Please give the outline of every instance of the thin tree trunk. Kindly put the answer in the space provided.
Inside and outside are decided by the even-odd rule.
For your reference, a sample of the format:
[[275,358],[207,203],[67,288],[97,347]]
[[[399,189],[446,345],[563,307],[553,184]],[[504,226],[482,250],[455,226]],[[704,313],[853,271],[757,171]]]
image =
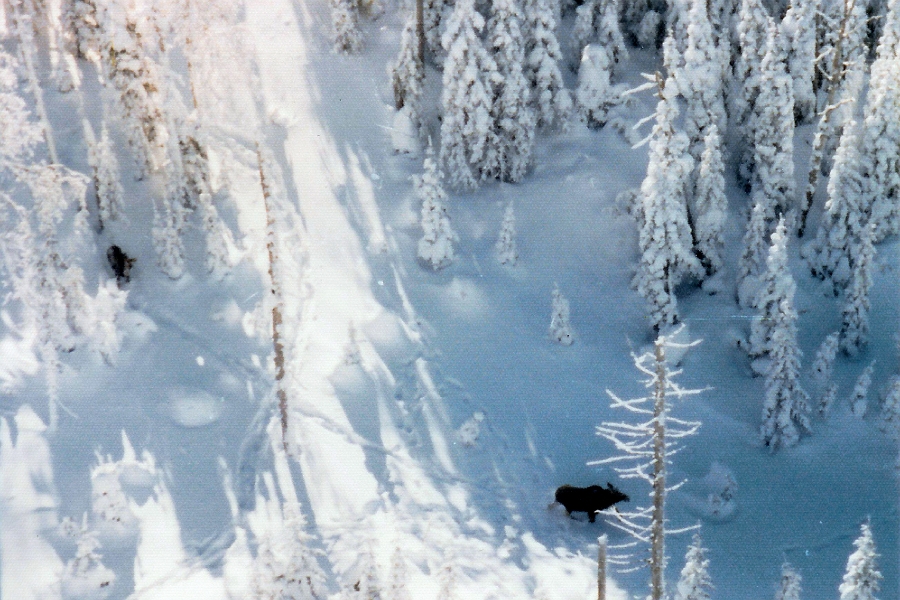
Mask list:
[[416,9],[416,31],[418,46],[417,52],[418,54],[418,60],[424,70],[425,58],[425,50],[426,44],[424,26],[424,0],[416,0],[415,11]]
[[257,143],[257,153],[259,172],[267,221],[267,247],[269,260],[270,292],[273,300],[272,317],[272,336],[275,356],[274,361],[276,369],[276,391],[279,403],[283,446],[288,451],[287,431],[288,427],[288,409],[287,396],[284,386],[285,367],[284,346],[281,338],[283,301],[281,286],[277,274],[276,262],[278,257],[276,243],[275,222],[271,205],[271,187],[266,177],[261,147]]
[[798,231],[798,237],[803,237],[806,227],[808,215],[812,207],[822,163],[825,145],[834,129],[830,120],[832,114],[837,107],[835,103],[847,68],[843,64],[843,45],[855,0],[845,0],[844,12],[839,31],[839,35],[834,48],[831,70],[825,77],[829,87],[826,103],[817,126],[813,144],[806,192],[802,199]]
[[597,600],[606,600],[606,578],[607,556],[607,545],[608,539],[606,534],[598,538],[598,593]]
[[651,600],[662,600],[665,596],[664,572],[665,568],[664,529],[664,516],[666,485],[666,452],[665,431],[667,374],[665,360],[664,338],[658,337],[655,346],[656,376],[654,395],[653,456],[653,509],[650,530],[650,544]]

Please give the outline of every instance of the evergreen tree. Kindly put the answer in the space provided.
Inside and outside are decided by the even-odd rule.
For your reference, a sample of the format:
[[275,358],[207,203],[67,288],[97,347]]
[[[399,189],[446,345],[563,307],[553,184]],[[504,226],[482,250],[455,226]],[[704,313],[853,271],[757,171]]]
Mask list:
[[696,191],[694,198],[694,225],[697,251],[709,276],[721,270],[724,264],[723,256],[724,248],[724,232],[727,215],[727,198],[725,192],[724,167],[722,156],[722,143],[717,126],[712,122],[707,131],[697,173]]
[[711,127],[715,127],[722,132],[726,126],[727,120],[725,112],[723,90],[723,57],[715,42],[712,27],[709,21],[706,2],[692,0],[688,14],[686,47],[683,54],[684,66],[676,76],[679,85],[679,89],[687,104],[685,115],[684,129],[690,140],[690,152],[695,161],[700,161],[705,142]]
[[685,276],[701,278],[703,271],[702,265],[693,252],[693,243],[688,219],[685,193],[693,162],[688,153],[688,139],[683,133],[675,131],[674,124],[677,114],[677,87],[670,77],[663,87],[656,111],[656,121],[650,142],[648,171],[641,187],[642,214],[639,236],[641,257],[634,283],[638,291],[649,303],[651,323],[656,331],[678,321],[674,289]]
[[99,61],[102,38],[102,29],[105,18],[106,6],[102,1],[98,4],[97,0],[63,0],[61,4],[61,18],[65,41],[68,48],[77,58],[86,59],[95,62]]
[[391,562],[389,594],[390,600],[413,600],[407,588],[408,580],[408,576],[405,557],[399,545],[397,545],[393,554]]
[[518,253],[516,241],[515,217],[513,204],[511,201],[506,207],[497,242],[495,248],[499,262],[514,267],[518,259]]
[[860,418],[864,417],[867,411],[867,402],[868,394],[874,370],[875,361],[873,360],[861,373],[856,382],[850,398],[850,403],[851,413]]
[[795,189],[793,151],[794,123],[794,106],[792,82],[785,69],[785,59],[778,32],[773,22],[769,21],[764,54],[759,71],[759,93],[755,100],[753,114],[753,159],[754,171],[753,186],[761,190],[767,201],[767,219],[773,219],[795,206]]
[[610,79],[610,69],[608,53],[603,47],[595,44],[590,44],[584,48],[578,75],[578,86],[575,94],[579,117],[590,129],[602,128],[606,124],[608,111],[618,100],[618,94],[611,84]]
[[900,441],[900,375],[893,375],[889,382],[887,390],[884,396],[881,411],[881,419],[880,428],[896,441]]
[[391,79],[394,98],[395,109],[400,110],[407,106],[411,107],[414,115],[419,116],[419,102],[422,95],[425,75],[424,67],[418,53],[418,42],[416,30],[417,25],[415,12],[411,12],[407,19],[401,35],[401,47],[396,61],[391,68]]
[[735,62],[734,79],[740,87],[738,92],[731,96],[732,103],[730,115],[743,139],[742,152],[740,156],[738,176],[745,185],[749,185],[753,167],[754,141],[754,126],[753,119],[757,98],[760,93],[760,71],[766,45],[768,15],[760,0],[741,0],[737,29],[740,53]]
[[865,196],[871,208],[871,222],[876,225],[875,242],[882,240],[886,235],[900,231],[900,70],[896,67],[900,59],[900,0],[890,0],[884,22],[884,28],[877,50],[877,56],[871,67],[870,85],[865,111],[862,151],[863,175],[865,186]]
[[803,250],[813,274],[821,278],[829,278],[833,284],[835,294],[847,285],[853,276],[860,241],[863,236],[864,224],[866,217],[863,176],[861,172],[860,139],[860,127],[852,120],[844,129],[828,185],[828,198],[815,240]]
[[756,357],[767,356],[771,348],[772,337],[776,321],[777,314],[780,310],[782,301],[788,297],[793,297],[796,288],[794,280],[789,271],[787,251],[787,231],[782,218],[776,231],[772,236],[772,242],[766,260],[766,272],[756,299],[756,306],[760,314],[759,318],[752,321],[749,349],[750,355]]
[[676,600],[710,600],[709,591],[712,587],[708,571],[709,567],[709,561],[706,557],[707,550],[702,547],[702,542],[699,534],[695,534],[686,554],[684,567],[681,572],[676,591]]
[[800,353],[797,342],[796,311],[794,307],[795,284],[788,270],[786,253],[787,233],[785,224],[782,218],[772,236],[772,244],[767,261],[767,282],[760,300],[761,320],[753,322],[770,333],[763,338],[761,333],[757,336],[767,353],[770,362],[767,369],[765,386],[766,390],[761,431],[762,440],[773,452],[782,446],[789,447],[795,445],[799,440],[801,430],[809,430],[808,413],[808,396],[799,385]]
[[576,18],[572,34],[573,40],[573,61],[579,61],[585,46],[595,42],[607,52],[609,68],[612,72],[620,62],[628,59],[628,51],[619,24],[620,0],[588,0],[576,9]]
[[308,547],[312,537],[306,530],[306,522],[297,502],[286,501],[281,508],[282,520],[279,526],[271,527],[264,535],[260,537],[251,585],[256,598],[278,600],[320,600],[326,579],[313,551]]
[[562,295],[557,285],[552,292],[552,302],[551,321],[549,329],[549,335],[551,340],[561,345],[568,346],[574,342],[574,337],[569,320],[570,312],[570,308],[568,300],[562,296]]
[[740,305],[746,307],[756,307],[757,298],[764,274],[769,245],[768,241],[769,233],[768,221],[766,217],[766,200],[761,192],[757,191],[751,195],[751,211],[749,223],[743,239],[742,253],[740,257],[739,264],[737,299]]
[[791,565],[786,562],[782,566],[782,572],[780,584],[775,596],[775,600],[799,600],[801,589],[801,576]]
[[530,86],[524,74],[524,41],[521,29],[519,0],[493,0],[491,18],[488,22],[488,37],[502,85],[492,107],[492,116],[495,124],[499,158],[498,172],[494,174],[505,181],[516,182],[522,179],[531,163],[536,123],[530,100]]
[[854,543],[856,549],[849,557],[843,581],[839,587],[840,600],[877,600],[875,595],[880,589],[880,582],[882,576],[876,565],[877,555],[869,523],[864,523],[861,527],[861,533]]
[[98,211],[99,230],[102,231],[107,223],[124,219],[123,202],[124,191],[119,181],[118,161],[113,150],[105,121],[102,126],[100,140],[95,139],[89,123],[85,119],[84,126],[88,148],[88,162],[92,169],[94,188]]
[[414,185],[418,197],[422,200],[421,223],[424,234],[418,245],[418,257],[436,270],[448,266],[454,259],[453,243],[456,239],[456,235],[451,226],[450,218],[445,204],[447,197],[441,184],[442,174],[434,159],[432,146],[428,145],[421,176],[414,178]]
[[358,25],[360,9],[359,0],[331,0],[331,11],[334,30],[334,50],[340,53],[353,54],[359,52],[362,46],[362,36]]
[[442,52],[442,30],[444,25],[443,21],[444,9],[450,3],[446,0],[423,0],[423,26],[426,44],[428,50],[435,59]]
[[842,325],[840,333],[840,339],[841,349],[849,355],[854,356],[867,345],[869,331],[870,291],[872,284],[872,272],[874,268],[875,249],[873,243],[874,227],[868,227],[863,231],[862,238],[858,241],[859,249],[842,311]]
[[818,410],[820,416],[826,416],[835,398],[837,389],[836,383],[832,380],[834,363],[839,346],[839,332],[833,332],[824,339],[817,352],[812,365],[812,377],[818,388],[823,391],[819,401]]
[[501,83],[495,62],[482,45],[479,35],[484,26],[484,19],[475,9],[473,0],[459,0],[456,4],[442,39],[447,55],[444,65],[442,102],[443,118],[441,129],[441,162],[447,172],[452,187],[473,188],[486,177],[497,173],[499,165],[498,141],[492,114],[496,87]]
[[794,106],[795,120],[797,124],[811,123],[816,115],[816,99],[814,87],[816,56],[816,32],[815,23],[817,4],[814,0],[791,0],[790,6],[781,24],[782,34],[788,46],[788,70],[791,75],[795,101]]
[[569,92],[565,87],[559,65],[562,58],[560,47],[556,34],[556,20],[551,2],[555,0],[525,0],[524,6],[525,22],[525,30],[528,34],[525,41],[525,74],[533,90],[538,127],[549,128],[565,124],[572,112],[572,101]]

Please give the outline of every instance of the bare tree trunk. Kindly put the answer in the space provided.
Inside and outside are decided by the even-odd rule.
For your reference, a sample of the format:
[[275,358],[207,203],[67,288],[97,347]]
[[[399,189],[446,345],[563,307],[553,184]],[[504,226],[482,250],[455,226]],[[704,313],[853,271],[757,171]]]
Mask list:
[[424,0],[416,0],[415,11],[416,9],[416,31],[418,46],[418,61],[424,70],[425,58],[425,48],[426,44],[424,26]]
[[287,431],[288,427],[288,413],[287,396],[284,386],[285,367],[284,346],[281,338],[283,302],[281,286],[277,273],[276,262],[278,258],[276,243],[275,223],[271,203],[271,188],[266,176],[261,147],[257,143],[257,153],[259,172],[267,220],[267,247],[269,260],[270,292],[273,300],[272,315],[272,336],[275,356],[274,360],[276,371],[276,392],[278,397],[281,422],[283,447],[288,451]]
[[831,71],[824,76],[829,88],[826,103],[817,126],[813,144],[806,192],[802,199],[798,231],[798,237],[803,237],[806,227],[807,220],[817,188],[825,146],[834,129],[833,125],[830,120],[832,114],[837,107],[835,103],[846,71],[843,55],[844,40],[848,34],[847,29],[856,0],[845,0],[844,11],[837,40],[833,50]]
[[650,530],[650,546],[651,600],[662,600],[665,596],[664,581],[665,559],[664,539],[665,535],[664,524],[664,516],[666,485],[666,451],[665,432],[667,374],[665,360],[664,337],[658,337],[655,346],[656,376],[654,395],[653,458],[653,509]]
[[607,555],[607,547],[608,539],[606,534],[598,538],[598,593],[597,600],[606,600],[606,577]]

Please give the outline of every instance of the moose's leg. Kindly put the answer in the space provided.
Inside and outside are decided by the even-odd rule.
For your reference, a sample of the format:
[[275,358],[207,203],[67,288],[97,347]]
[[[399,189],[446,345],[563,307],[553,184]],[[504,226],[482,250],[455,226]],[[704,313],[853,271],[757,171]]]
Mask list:
[[595,522],[596,511],[590,510],[592,511],[588,511],[589,520],[590,524]]

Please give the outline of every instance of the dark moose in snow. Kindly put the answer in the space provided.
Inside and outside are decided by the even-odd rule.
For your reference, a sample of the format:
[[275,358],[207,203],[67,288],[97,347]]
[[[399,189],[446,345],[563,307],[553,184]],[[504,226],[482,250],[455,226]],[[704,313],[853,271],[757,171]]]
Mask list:
[[563,505],[569,515],[573,512],[586,512],[590,522],[594,522],[596,512],[604,510],[622,501],[629,501],[629,497],[608,482],[606,488],[598,485],[594,485],[583,488],[575,487],[567,484],[558,488],[555,493],[555,501]]
[[107,251],[107,260],[115,275],[119,285],[130,282],[130,272],[133,265],[137,259],[129,257],[118,245],[111,245]]

